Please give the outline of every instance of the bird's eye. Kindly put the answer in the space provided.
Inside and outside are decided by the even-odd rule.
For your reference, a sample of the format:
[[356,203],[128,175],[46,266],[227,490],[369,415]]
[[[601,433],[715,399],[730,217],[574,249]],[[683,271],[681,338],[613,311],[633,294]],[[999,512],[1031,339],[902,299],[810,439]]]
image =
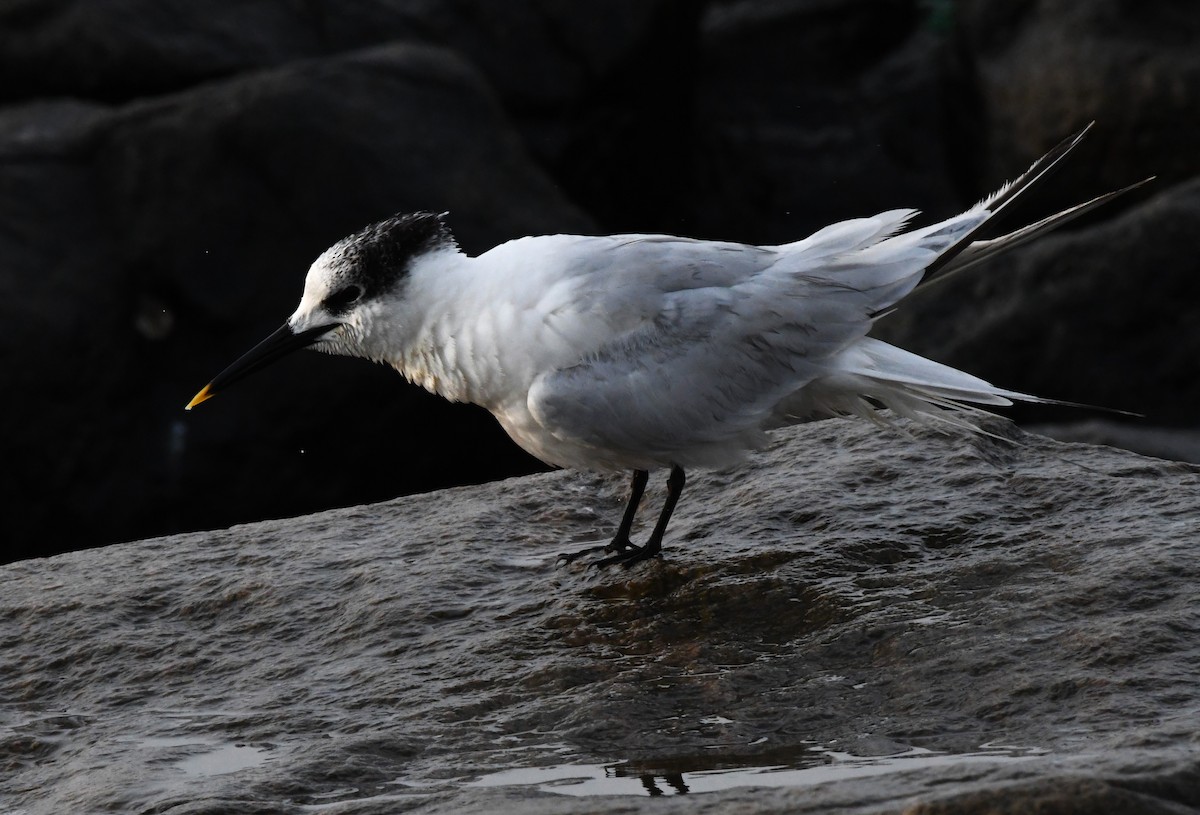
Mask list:
[[324,303],[326,310],[333,314],[339,314],[344,312],[358,300],[362,295],[362,289],[357,285],[351,284],[329,295],[326,299]]

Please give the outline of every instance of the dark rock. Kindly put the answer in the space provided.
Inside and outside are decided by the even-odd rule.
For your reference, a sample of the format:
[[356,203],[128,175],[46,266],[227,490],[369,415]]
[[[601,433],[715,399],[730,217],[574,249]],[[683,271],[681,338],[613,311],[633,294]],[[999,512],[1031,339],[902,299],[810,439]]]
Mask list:
[[533,151],[573,199],[586,208],[606,232],[685,232],[695,209],[702,208],[695,179],[697,157],[705,130],[696,105],[694,86],[699,68],[698,44],[700,20],[706,3],[681,0],[660,4],[635,47],[604,72],[592,75],[579,94],[555,106],[521,106],[515,114]]
[[[201,383],[281,320],[295,302],[304,267],[328,242],[398,209],[447,209],[464,245],[475,250],[516,234],[552,231],[657,231],[764,242],[790,241],[839,218],[916,205],[937,218],[959,210],[1089,118],[1101,119],[1094,134],[1044,192],[1065,205],[1158,171],[1160,191],[1197,170],[1194,37],[1200,14],[1185,4],[867,0],[621,0],[611,3],[372,0],[353,4],[152,0],[18,0],[0,5],[0,191],[3,315],[11,329],[2,356],[11,384],[4,410],[8,494],[21,511],[6,515],[4,558],[388,497],[404,490],[489,478],[529,467],[478,410],[440,406],[379,367],[309,357],[289,361],[192,416],[176,410]],[[978,273],[998,289],[967,287],[898,332],[935,357],[953,359],[1008,386],[1144,411],[1166,423],[1191,423],[1183,398],[1194,394],[1194,341],[1167,328],[1193,296],[1190,204],[1171,205],[1152,218],[1083,233],[1048,275],[1093,264],[1102,287],[1079,280],[1037,306],[1003,286],[1004,271],[1036,262],[1022,259]],[[1002,304],[978,321],[983,297],[996,295]],[[355,50],[385,43],[408,43],[366,55]],[[1089,249],[1082,240],[1122,240]]]
[[390,42],[424,43],[452,50],[484,75],[520,131],[531,153],[553,170],[566,191],[589,204],[610,231],[620,228],[656,229],[666,202],[686,201],[693,122],[690,86],[695,74],[698,21],[705,4],[686,0],[621,0],[583,7],[569,0],[444,3],[415,0],[369,0],[355,3],[215,2],[200,8],[188,2],[133,0],[109,2],[26,0],[0,8],[0,75],[10,80],[0,86],[0,99],[17,100],[53,95],[119,101],[185,89],[196,84],[303,59],[322,57]]
[[[1200,230],[1200,179],[1167,190],[1115,219],[1073,233],[1054,235],[914,294],[873,333],[912,351],[969,371],[1001,386],[1041,396],[1142,413],[1150,424],[1195,427],[1194,405],[1200,397],[1200,380],[1193,375],[1195,359],[1200,358],[1200,333],[1183,316],[1188,304],[1200,301],[1200,255],[1191,249]],[[1029,420],[1063,422],[1064,409],[1021,406],[1011,414]]]
[[203,81],[392,42],[409,41],[444,47],[471,61],[513,106],[542,106],[577,99],[600,78],[607,75],[641,44],[655,17],[673,4],[659,0],[616,0],[584,10],[571,2],[441,3],[418,0],[368,0],[351,4],[332,2],[210,2],[201,7],[186,0],[120,0],[100,4],[83,0],[17,0],[0,7],[0,75],[6,78],[0,97],[7,101],[45,96],[66,96],[115,101],[183,89]]
[[[620,514],[625,479],[554,473],[220,531],[176,536],[4,566],[0,599],[0,808],[33,814],[98,811],[299,813],[320,805],[337,812],[631,812],[635,795],[694,793],[660,802],[662,812],[1188,813],[1200,809],[1200,768],[1195,751],[1200,629],[1195,607],[1195,519],[1200,511],[1200,469],[1118,451],[1015,435],[1016,446],[989,438],[891,433],[857,422],[828,421],[779,432],[773,448],[728,473],[694,473],[668,536],[665,559],[626,571],[555,566],[555,554],[607,538]],[[656,483],[637,531],[642,536],[664,490]]]
[[948,160],[943,115],[945,88],[943,42],[917,3],[832,0],[807,2],[739,2],[716,5],[704,20],[701,71],[697,81],[697,160],[691,183],[700,187],[690,208],[689,230],[702,236],[768,244],[792,241],[835,221],[903,206],[948,213],[960,206]]
[[1166,186],[1200,175],[1200,153],[1195,136],[1200,127],[1200,6],[1171,0],[1075,2],[1071,0],[972,0],[953,4],[966,87],[971,87],[968,116],[982,116],[981,138],[973,140],[971,156],[983,191],[1012,176],[1014,167],[1023,167],[1068,133],[1094,119],[1098,124],[1082,154],[1085,160],[1065,168],[1054,183],[1059,187],[1116,188],[1156,173]]
[[1060,441],[1107,445],[1158,458],[1200,464],[1200,431],[1144,426],[1141,422],[1129,421],[1123,422],[1096,418],[1083,421],[1031,426],[1026,426],[1027,430],[1051,437]]
[[[289,315],[298,300],[307,265],[328,245],[364,224],[403,210],[446,210],[464,248],[477,249],[527,233],[587,230],[590,221],[566,202],[528,158],[484,82],[453,53],[426,47],[398,46],[245,76],[157,100],[108,109],[76,103],[30,105],[3,111],[0,182],[5,192],[3,320],[30,342],[5,345],[12,397],[4,401],[4,425],[11,428],[12,498],[24,511],[5,515],[8,558],[189,526],[207,526],[358,501],[462,480],[465,466],[479,480],[534,467],[481,411],[456,409],[410,387],[385,369],[306,356],[229,395],[220,409],[185,415],[181,407],[205,381]],[[460,430],[447,439],[427,431],[454,416]]]

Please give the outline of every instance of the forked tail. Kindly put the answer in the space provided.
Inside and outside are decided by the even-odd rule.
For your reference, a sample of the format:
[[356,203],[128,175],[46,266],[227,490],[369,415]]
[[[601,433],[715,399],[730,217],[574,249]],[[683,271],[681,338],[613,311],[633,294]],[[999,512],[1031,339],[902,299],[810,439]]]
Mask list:
[[[965,214],[986,212],[988,216],[927,267],[921,285],[925,286],[971,267],[990,257],[1028,242],[1045,233],[1065,225],[1098,207],[1153,180],[1153,176],[1118,190],[1107,193],[1007,233],[996,235],[997,227],[1016,200],[1049,176],[1052,171],[1083,139],[1095,124],[1091,122],[1077,133],[1066,139],[1039,159],[1024,173],[981,201]],[[988,233],[996,237],[985,238]]]

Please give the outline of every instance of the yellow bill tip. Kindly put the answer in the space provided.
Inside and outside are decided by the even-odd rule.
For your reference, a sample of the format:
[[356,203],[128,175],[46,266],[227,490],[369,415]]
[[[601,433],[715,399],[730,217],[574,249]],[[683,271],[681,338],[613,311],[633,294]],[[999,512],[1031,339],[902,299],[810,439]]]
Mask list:
[[211,398],[214,394],[211,388],[211,384],[204,387],[201,391],[196,394],[186,406],[184,410],[190,410],[197,405]]

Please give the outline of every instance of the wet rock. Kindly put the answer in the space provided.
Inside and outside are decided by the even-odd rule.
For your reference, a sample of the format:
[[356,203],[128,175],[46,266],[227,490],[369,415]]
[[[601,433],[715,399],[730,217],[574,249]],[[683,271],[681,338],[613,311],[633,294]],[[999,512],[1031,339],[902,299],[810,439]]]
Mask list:
[[[927,804],[919,804],[906,811],[906,815],[957,815],[971,813],[985,813],[996,815],[1083,815],[1099,812],[1126,815],[1171,815],[1175,813],[1196,811],[1175,800],[1128,789],[1118,780],[1056,778],[1031,782],[1018,782],[993,790],[974,792]],[[1188,784],[1200,783],[1200,776],[1193,775]]]
[[[666,812],[1177,812],[1200,808],[1194,717],[1198,694],[1194,538],[1200,469],[1103,448],[1055,443],[992,422],[987,430],[1014,440],[894,432],[833,420],[778,433],[774,447],[733,472],[694,474],[668,537],[666,559],[627,571],[555,566],[556,554],[606,538],[620,513],[625,480],[568,473],[546,474],[280,521],[139,542],[3,566],[0,756],[7,767],[0,802],[19,811],[298,812],[318,804],[340,812],[577,812],[584,794],[589,812],[629,812],[634,795],[691,796],[661,803]],[[663,498],[655,484],[645,514]]]
[[[7,492],[23,511],[5,516],[3,559],[372,500],[531,469],[480,411],[442,407],[379,367],[301,357],[238,389],[212,410],[185,417],[178,408],[205,379],[276,324],[295,301],[303,268],[324,245],[372,219],[399,209],[448,209],[465,247],[478,249],[515,234],[554,231],[659,231],[754,241],[789,241],[837,218],[910,205],[939,217],[961,209],[1089,117],[1102,120],[1081,155],[1047,187],[1064,205],[1158,171],[1161,190],[1197,171],[1192,146],[1194,59],[1187,47],[1200,17],[1180,4],[931,2],[912,0],[786,0],[455,3],[385,0],[356,3],[182,3],[175,0],[20,0],[0,6],[0,208],[4,212],[2,301],[10,339],[1,352],[13,396],[5,402]],[[1007,386],[1145,411],[1164,424],[1189,422],[1178,396],[1193,387],[1193,348],[1185,328],[1169,338],[1192,265],[1188,215],[1160,211],[1173,233],[1148,220],[1121,238],[1149,245],[1086,250],[1097,279],[1153,267],[1135,289],[1100,287],[1059,303],[1067,312],[1006,300],[998,313],[1026,313],[1013,339],[974,299],[938,314],[965,336],[919,346],[938,357],[945,350]],[[1066,317],[1119,327],[1086,347]],[[910,337],[944,337],[936,321],[924,318]],[[1120,381],[1147,388],[1110,398]]]
[[[447,210],[462,245],[475,250],[530,232],[587,230],[589,223],[529,159],[488,88],[471,67],[446,50],[397,46],[253,74],[150,101],[112,108],[66,101],[5,109],[0,174],[8,216],[0,242],[6,264],[0,310],[21,341],[4,346],[13,398],[4,401],[3,416],[20,474],[8,492],[25,511],[5,517],[9,559],[169,529],[299,512],[304,506],[352,503],[365,490],[380,498],[461,477],[461,460],[473,460],[475,478],[488,478],[538,466],[511,446],[485,414],[457,410],[406,386],[390,371],[308,356],[230,396],[222,410],[185,415],[181,407],[204,382],[285,319],[297,302],[307,265],[327,246],[360,226],[400,210]],[[418,429],[449,417],[461,428],[452,439],[433,439]],[[392,433],[399,415],[417,432]]]

